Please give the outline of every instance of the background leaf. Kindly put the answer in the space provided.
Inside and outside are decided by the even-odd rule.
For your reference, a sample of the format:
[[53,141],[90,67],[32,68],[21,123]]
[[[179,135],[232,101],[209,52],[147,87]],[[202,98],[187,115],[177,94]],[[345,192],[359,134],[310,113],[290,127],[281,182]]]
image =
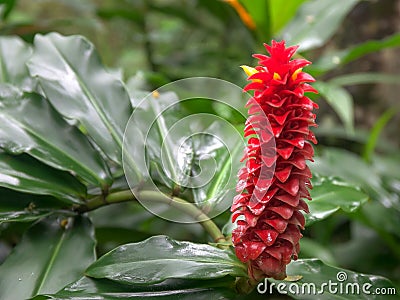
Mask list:
[[282,30],[281,35],[282,39],[286,40],[287,45],[300,45],[300,51],[305,51],[322,46],[335,33],[345,17],[350,11],[360,0],[339,0],[335,1],[327,0],[311,0],[304,3],[299,9],[296,15],[288,25]]
[[3,95],[0,96],[0,121],[2,125],[0,128],[0,147],[12,153],[17,154],[25,151],[44,163],[61,170],[70,171],[90,183],[105,185],[110,183],[110,174],[108,169],[98,152],[92,146],[84,135],[77,129],[69,125],[51,106],[42,96],[32,93],[22,93],[14,88],[9,86],[3,86]]
[[315,162],[309,166],[313,172],[314,172],[324,176],[334,176],[339,177],[349,183],[360,187],[375,200],[380,201],[385,206],[394,208],[398,211],[400,208],[398,199],[383,188],[382,179],[380,178],[375,170],[371,169],[369,165],[363,161],[360,157],[355,154],[345,150],[337,148],[326,148],[322,154],[315,158]]
[[93,264],[86,270],[86,274],[91,277],[98,278],[107,278],[121,283],[134,284],[148,284],[160,282],[169,278],[201,279],[220,278],[228,275],[235,276],[246,276],[246,268],[235,256],[230,250],[222,250],[215,247],[204,244],[196,244],[188,242],[181,242],[175,241],[166,236],[155,236],[139,243],[129,244],[121,246],[106,254]]
[[[245,9],[251,18],[252,21],[254,22],[255,28],[249,28],[254,29],[260,33],[260,38],[267,40],[271,39],[271,26],[272,22],[270,13],[269,2],[271,1],[257,0],[241,0],[240,2],[242,3]],[[247,24],[248,27],[251,24]],[[244,21],[243,18],[242,16],[242,21]]]
[[354,129],[354,105],[352,95],[348,91],[341,87],[337,85],[332,83],[328,83],[319,81],[319,82],[314,83],[314,86],[325,99],[338,115],[345,127],[348,133],[353,133]]
[[400,34],[398,33],[393,34],[393,35],[381,40],[367,40],[369,41],[348,48],[343,50],[333,51],[326,53],[306,69],[311,73],[314,74],[322,74],[360,58],[368,54],[388,48],[400,46]]
[[395,109],[390,109],[383,113],[380,117],[376,122],[372,129],[367,142],[364,148],[363,155],[364,160],[368,162],[371,162],[373,153],[377,144],[379,136],[384,128],[387,124],[394,116],[397,112]]
[[384,84],[398,84],[400,81],[400,75],[378,73],[369,72],[365,73],[357,73],[349,74],[338,76],[330,80],[329,83],[342,86],[361,84],[381,83]]
[[82,37],[78,36],[64,37],[56,33],[52,33],[45,36],[37,35],[34,42],[35,48],[34,53],[28,64],[29,69],[32,76],[37,76],[42,87],[49,100],[56,109],[67,118],[78,121],[109,158],[116,162],[120,163],[122,158],[122,142],[124,130],[132,111],[128,95],[121,81],[116,77],[105,70],[92,44]]
[[309,0],[297,0],[293,1],[275,0],[268,0],[263,2],[268,2],[270,9],[272,32],[275,35],[293,18],[297,11],[300,6]]
[[43,293],[54,293],[67,284],[80,278],[84,270],[89,264],[95,260],[95,256],[94,249],[95,245],[93,229],[88,219],[81,217],[74,219],[68,219],[68,224],[65,228],[61,226],[59,221],[52,219],[43,221],[35,225],[25,234],[23,239],[0,267],[0,299],[25,299]]
[[307,226],[326,218],[336,212],[342,210],[347,213],[353,212],[368,201],[369,197],[356,186],[352,186],[336,178],[316,177],[318,178],[313,180],[313,188],[310,192],[312,199],[308,204],[310,210],[310,214],[305,214]]

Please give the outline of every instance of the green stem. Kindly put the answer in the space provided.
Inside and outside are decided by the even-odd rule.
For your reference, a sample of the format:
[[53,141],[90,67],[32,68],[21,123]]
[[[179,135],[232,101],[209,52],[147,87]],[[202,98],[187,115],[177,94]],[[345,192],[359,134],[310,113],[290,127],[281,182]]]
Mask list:
[[250,294],[254,289],[257,286],[258,282],[252,279],[245,277],[237,277],[235,283],[235,289],[237,293],[242,294]]
[[[138,199],[134,196],[130,190],[126,190],[124,191],[114,192],[105,197],[101,196],[98,196],[90,200],[84,204],[77,207],[75,210],[81,213],[91,211],[103,206],[111,204],[124,202],[137,200],[163,203],[180,210],[199,222],[200,224],[209,234],[213,238],[214,242],[224,242],[226,241],[224,236],[218,227],[209,217],[193,204],[177,197],[170,197],[160,192],[154,191],[141,191],[137,193]],[[221,245],[220,247],[225,247]]]

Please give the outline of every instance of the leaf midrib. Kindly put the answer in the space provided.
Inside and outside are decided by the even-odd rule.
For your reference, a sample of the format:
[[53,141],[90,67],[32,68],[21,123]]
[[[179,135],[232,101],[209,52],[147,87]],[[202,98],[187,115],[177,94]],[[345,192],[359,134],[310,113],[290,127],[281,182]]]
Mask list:
[[59,253],[61,249],[61,246],[65,239],[66,234],[66,230],[64,230],[59,240],[56,245],[52,254],[41,277],[38,278],[39,284],[35,286],[34,290],[33,290],[31,295],[32,297],[40,293],[50,273],[53,266],[55,260]]
[[233,150],[232,155],[227,154],[227,159],[224,160],[223,166],[222,170],[220,170],[219,174],[216,180],[213,180],[210,188],[208,193],[208,199],[210,199],[215,196],[217,190],[221,182],[225,176],[227,168],[232,165],[230,158],[234,156],[240,148],[240,143],[239,146],[238,146]]
[[[78,82],[81,87],[82,87],[83,91],[92,105],[96,112],[97,112],[103,123],[109,131],[111,135],[117,143],[121,150],[122,148],[122,142],[119,136],[115,131],[113,125],[108,120],[102,109],[97,105],[96,100],[96,99],[92,94],[86,85],[77,71],[67,59],[63,54],[56,44],[52,40],[52,44],[59,54],[60,56],[65,62],[69,68],[73,71]],[[91,49],[90,54],[93,55],[93,47],[91,47]]]
[[[72,157],[66,152],[63,151],[55,145],[46,140],[45,138],[36,132],[30,129],[29,126],[25,126],[25,124],[20,122],[17,119],[13,118],[9,118],[11,119],[16,123],[20,126],[19,127],[23,129],[28,132],[41,141],[50,148],[54,150],[70,160],[74,162],[74,164],[78,166],[89,174],[90,174],[95,178],[96,178],[98,183],[103,183],[103,180],[95,173],[89,168],[88,168],[84,165],[81,164],[79,160],[76,160]],[[59,167],[55,166],[55,164],[51,162],[46,160],[35,154],[30,150],[27,150],[30,154],[42,162],[46,164],[51,164],[53,168],[60,169]],[[4,115],[3,113],[3,116],[8,117],[12,116],[10,115]],[[40,148],[36,142],[36,148]],[[62,170],[66,171],[64,170],[66,169],[61,169]]]
[[173,178],[172,179],[173,182],[177,182],[177,175],[175,171],[173,160],[170,151],[169,147],[170,143],[170,139],[167,138],[168,136],[165,124],[164,122],[162,123],[161,119],[164,121],[162,114],[162,112],[158,112],[154,107],[152,99],[150,99],[150,106],[155,114],[156,118],[156,122],[158,131],[160,135],[161,140],[162,144],[165,140],[167,144],[166,149],[166,154],[169,167]]
[[7,73],[6,67],[3,59],[4,55],[3,50],[2,52],[2,47],[0,47],[0,62],[1,78],[2,82],[9,82],[9,77]]
[[[244,270],[247,272],[247,270],[245,266],[234,262],[218,261],[197,260],[184,257],[180,257],[178,258],[162,258],[150,259],[125,262],[111,264],[105,265],[108,266],[117,266],[129,264],[135,264],[139,263],[141,264],[145,264],[149,263],[152,264],[156,262],[169,261],[181,261],[196,262],[206,264],[218,264],[223,265],[234,266]],[[93,269],[98,268],[104,268],[101,266],[97,266],[93,265],[93,268]],[[92,267],[89,267],[88,271],[92,268]]]

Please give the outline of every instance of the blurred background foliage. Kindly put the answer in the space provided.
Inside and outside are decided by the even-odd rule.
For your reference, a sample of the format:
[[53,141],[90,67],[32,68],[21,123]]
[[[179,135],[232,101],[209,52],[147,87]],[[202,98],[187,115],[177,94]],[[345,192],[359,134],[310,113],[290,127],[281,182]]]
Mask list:
[[[240,0],[83,0],[2,0],[1,5],[0,35],[17,35],[31,44],[35,34],[56,31],[66,35],[82,34],[95,44],[105,65],[124,79],[129,89],[151,90],[177,79],[195,76],[217,77],[244,87],[246,79],[238,67],[243,64],[251,65],[255,63],[250,55],[264,51],[261,43],[284,38],[288,45],[300,44],[300,54],[314,63],[306,70],[318,79],[316,86],[321,94],[315,98],[320,106],[316,134],[319,140],[316,163],[311,165],[316,174],[336,177],[358,186],[369,195],[369,200],[359,211],[347,213],[340,212],[307,228],[302,244],[302,257],[318,257],[328,263],[362,272],[385,275],[399,285],[400,281],[400,174],[399,134],[400,54],[400,0],[359,1],[355,0],[296,0],[290,1]],[[169,234],[175,238],[197,241],[207,240],[198,226],[173,224],[154,217],[136,205],[122,204],[93,211],[92,219],[95,224],[100,255],[120,244],[144,239],[154,234]],[[24,222],[0,227],[0,262],[4,259],[27,226]],[[225,224],[229,215],[225,213],[217,218],[219,225]],[[205,110],[194,105],[190,109]]]

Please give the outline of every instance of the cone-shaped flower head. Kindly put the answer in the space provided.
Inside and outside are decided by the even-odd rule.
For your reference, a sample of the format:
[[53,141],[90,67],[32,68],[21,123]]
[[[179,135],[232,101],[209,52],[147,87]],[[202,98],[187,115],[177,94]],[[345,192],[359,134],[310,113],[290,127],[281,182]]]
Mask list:
[[312,77],[301,69],[311,63],[304,59],[291,59],[298,47],[285,47],[285,42],[272,41],[271,45],[264,45],[269,55],[254,54],[259,61],[255,68],[241,66],[249,76],[250,83],[245,87],[245,91],[253,90],[254,94],[247,103],[249,115],[245,125],[245,136],[249,137],[244,156],[245,166],[239,171],[237,189],[238,194],[234,199],[231,209],[233,213],[232,220],[238,224],[231,235],[238,259],[248,264],[249,276],[257,281],[265,277],[280,279],[286,278],[286,265],[293,259],[297,259],[299,250],[300,230],[304,229],[305,221],[302,211],[308,212],[308,207],[304,199],[311,200],[309,192],[311,173],[305,161],[313,158],[313,148],[309,142],[317,143],[313,133],[308,129],[312,126],[316,126],[313,111],[318,106],[303,93],[307,92],[318,92],[307,83],[315,81]]

